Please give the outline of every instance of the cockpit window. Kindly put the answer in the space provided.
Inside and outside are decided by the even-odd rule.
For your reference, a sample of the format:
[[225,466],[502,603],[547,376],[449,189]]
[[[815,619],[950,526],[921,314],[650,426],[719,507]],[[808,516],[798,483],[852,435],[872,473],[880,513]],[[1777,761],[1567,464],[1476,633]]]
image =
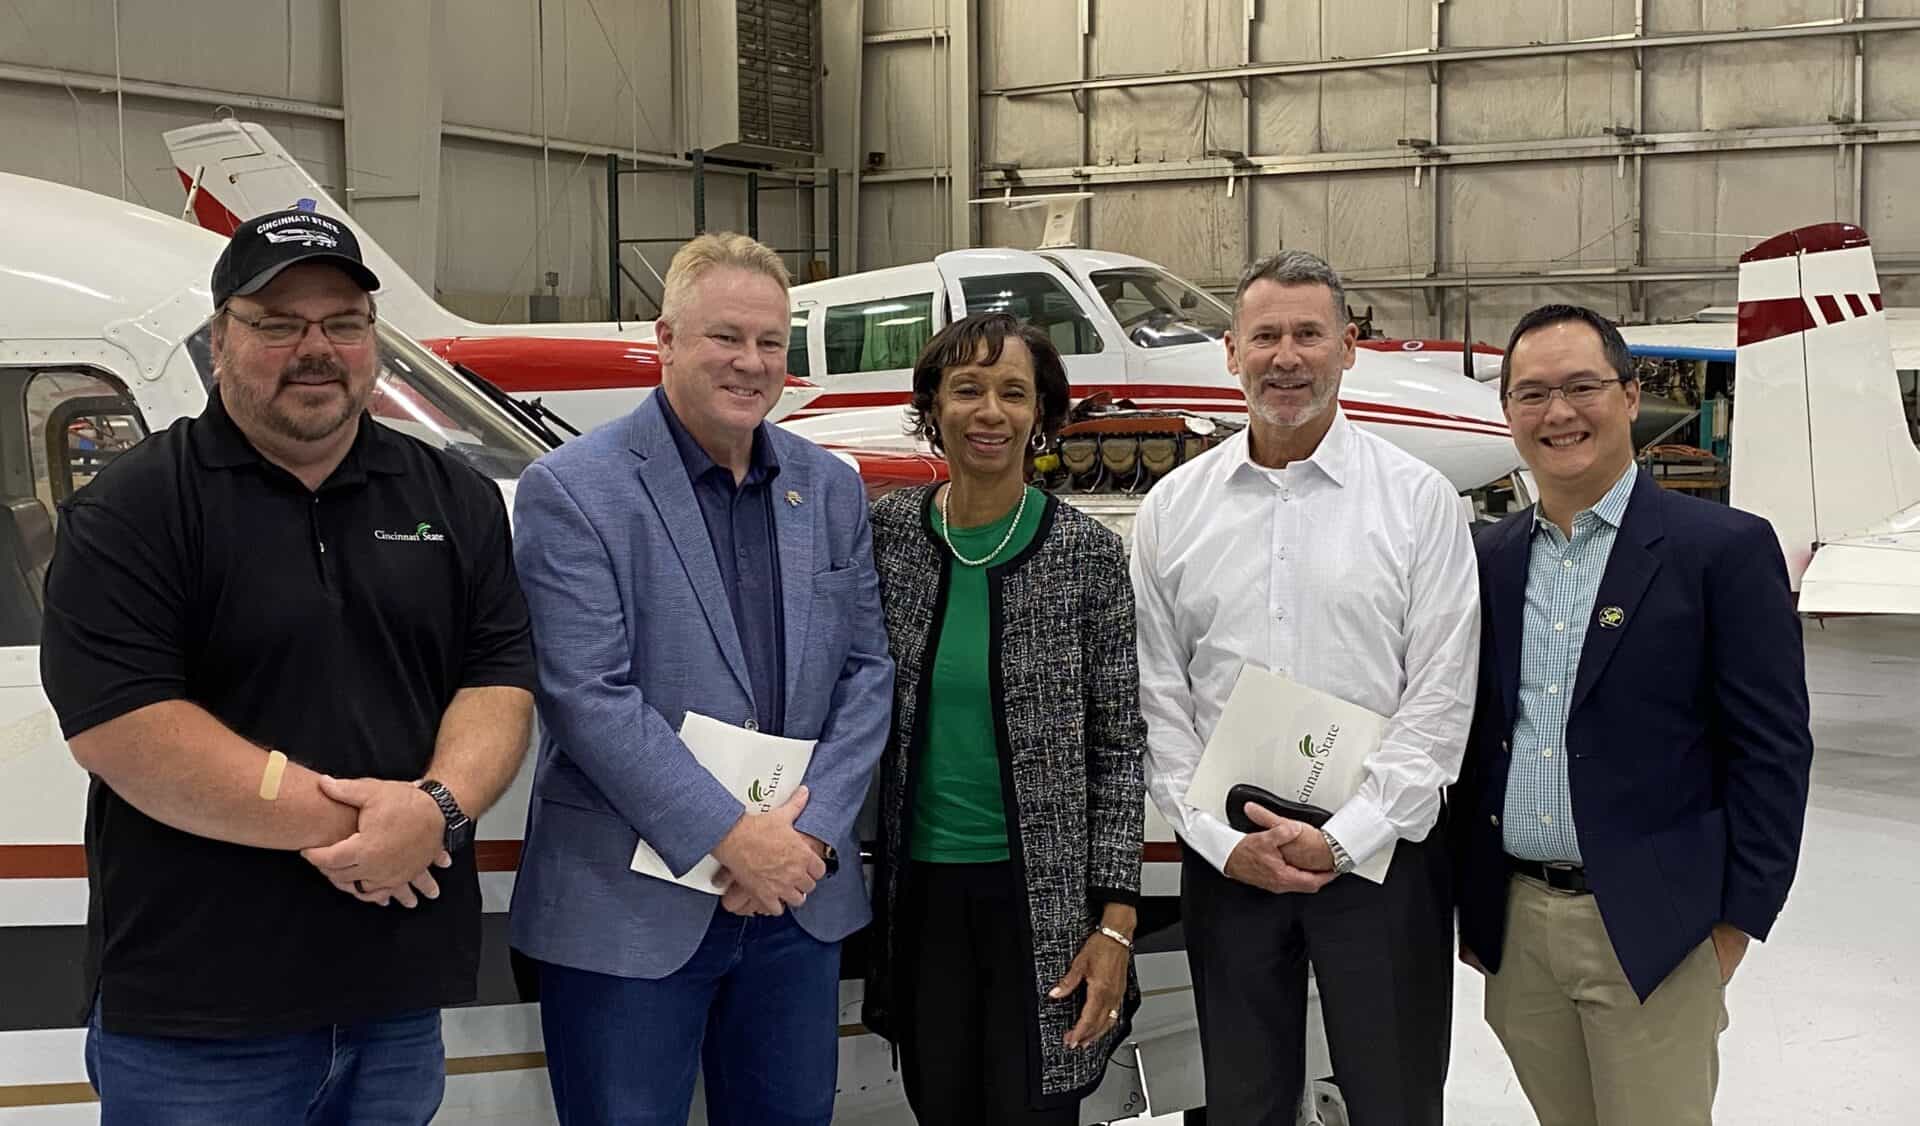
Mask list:
[[1008,313],[1045,332],[1063,356],[1094,354],[1103,350],[1104,344],[1095,325],[1086,315],[1079,300],[1053,277],[1039,272],[964,277],[960,282],[968,313]]
[[[380,348],[380,370],[367,410],[379,422],[450,453],[492,479],[513,480],[546,449],[542,444],[445,362],[409,338],[385,326],[376,324]],[[206,389],[212,393],[213,373],[210,324],[202,326],[185,344]]]
[[1090,275],[1095,289],[1133,343],[1145,349],[1220,340],[1231,326],[1231,311],[1213,296],[1168,272],[1153,267],[1131,267],[1095,271]]

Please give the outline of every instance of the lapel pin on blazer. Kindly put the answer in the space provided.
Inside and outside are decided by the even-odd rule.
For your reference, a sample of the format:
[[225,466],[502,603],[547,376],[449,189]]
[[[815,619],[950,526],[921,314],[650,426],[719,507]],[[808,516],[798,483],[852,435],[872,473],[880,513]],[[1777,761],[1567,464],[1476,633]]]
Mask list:
[[1617,606],[1606,606],[1598,613],[1598,621],[1601,627],[1609,629],[1618,629],[1624,624],[1625,618],[1624,610]]
[[785,494],[785,500],[790,506],[797,507],[802,503],[802,498],[799,492],[792,490],[788,490]]

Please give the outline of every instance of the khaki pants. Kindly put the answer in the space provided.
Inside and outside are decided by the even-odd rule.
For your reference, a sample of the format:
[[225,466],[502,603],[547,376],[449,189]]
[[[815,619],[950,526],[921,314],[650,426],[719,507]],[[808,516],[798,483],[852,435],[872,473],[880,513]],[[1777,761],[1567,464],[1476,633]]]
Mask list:
[[1692,951],[1642,1005],[1618,964],[1593,896],[1556,892],[1537,880],[1516,876],[1511,879],[1501,971],[1486,978],[1486,1019],[1502,1042],[1541,1126],[1709,1126],[1718,1073],[1717,1036],[1727,1025],[1723,983],[1711,938]]

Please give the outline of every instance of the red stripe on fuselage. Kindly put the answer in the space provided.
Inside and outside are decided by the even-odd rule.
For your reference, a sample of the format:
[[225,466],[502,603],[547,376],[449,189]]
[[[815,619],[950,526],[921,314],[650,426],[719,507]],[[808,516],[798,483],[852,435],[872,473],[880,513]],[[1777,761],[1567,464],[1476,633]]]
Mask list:
[[1510,432],[1475,428],[1442,422],[1433,422],[1401,417],[1377,417],[1358,411],[1348,410],[1348,415],[1351,421],[1383,426],[1396,426],[1443,431],[1490,438],[1510,438]]
[[[0,879],[78,879],[87,877],[85,849],[82,845],[0,845]],[[518,869],[524,842],[517,840],[481,840],[474,843],[476,865],[480,872],[510,872]]]
[[1828,324],[1834,324],[1846,319],[1840,308],[1838,301],[1831,294],[1816,295],[1815,300],[1821,315]]
[[[84,845],[0,845],[0,879],[82,879],[87,875]],[[476,866],[479,872],[515,872],[519,868],[523,850],[523,840],[477,840],[474,845]],[[1143,846],[1143,859],[1148,862],[1164,862],[1179,859],[1178,843],[1148,842]]]
[[458,337],[430,339],[422,342],[447,360],[462,363],[505,391],[516,394],[625,389],[650,390],[660,383],[661,369],[656,346],[650,342],[585,338]]
[[[1177,404],[1186,409],[1225,410],[1245,411],[1244,395],[1239,389],[1186,384],[1118,384],[1114,385],[1082,385],[1071,388],[1075,398],[1080,399],[1102,392],[1137,402],[1166,406]],[[1346,411],[1402,416],[1411,419],[1483,427],[1502,435],[1507,433],[1504,421],[1438,412],[1404,405],[1343,398],[1341,405]],[[859,392],[830,392],[808,402],[802,410],[807,413],[830,413],[843,410],[907,404],[911,396],[908,391],[863,391]]]

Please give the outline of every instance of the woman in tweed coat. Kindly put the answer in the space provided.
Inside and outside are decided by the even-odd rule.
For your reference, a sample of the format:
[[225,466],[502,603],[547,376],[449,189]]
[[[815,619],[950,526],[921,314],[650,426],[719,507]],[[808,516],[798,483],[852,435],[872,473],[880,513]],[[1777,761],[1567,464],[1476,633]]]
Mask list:
[[902,1050],[906,1092],[922,1126],[984,1123],[1077,1126],[1080,1100],[1096,1086],[1140,999],[1130,960],[1142,840],[1144,726],[1138,708],[1132,596],[1122,541],[1095,521],[1026,484],[1028,454],[1063,424],[1069,405],[1064,367],[1048,336],[1003,314],[966,317],[930,340],[914,371],[913,417],[918,432],[947,457],[951,484],[891,493],[872,509],[874,545],[896,674],[894,734],[880,772],[881,845],[875,891],[875,951],[866,991],[865,1021]]

